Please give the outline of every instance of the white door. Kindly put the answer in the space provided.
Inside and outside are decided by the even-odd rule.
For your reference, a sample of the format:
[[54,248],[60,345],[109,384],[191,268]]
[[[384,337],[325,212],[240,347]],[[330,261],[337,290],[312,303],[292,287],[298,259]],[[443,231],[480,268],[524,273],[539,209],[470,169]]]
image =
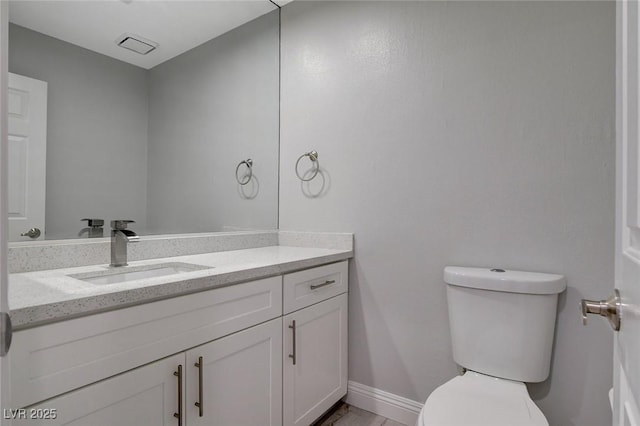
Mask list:
[[190,426],[282,426],[282,350],[281,317],[268,322],[231,335],[187,351],[187,363],[186,424]]
[[[47,82],[9,73],[8,100],[8,174],[8,195],[9,241],[26,241],[44,238],[45,214],[46,143],[47,113]],[[28,232],[33,228],[40,230],[40,234]]]
[[[0,129],[0,312],[9,313],[8,301],[7,249],[8,245],[7,194],[7,146],[8,123],[7,104],[7,95],[4,89],[8,83],[8,5],[7,1],[0,1]],[[0,359],[0,407],[10,407],[10,382],[8,357],[3,355]],[[1,426],[8,426],[11,421],[0,420]]]
[[285,426],[308,426],[347,393],[347,294],[343,294],[284,316],[283,324],[284,340],[283,397],[283,414]]
[[640,12],[637,1],[617,1],[617,93],[616,124],[617,128],[616,233],[616,269],[615,286],[619,290],[622,304],[620,330],[615,333],[614,354],[613,426],[640,426],[640,223],[640,55],[639,30]]
[[132,425],[139,426],[174,426],[179,424],[176,416],[180,411],[177,406],[181,401],[184,410],[184,401],[179,400],[184,393],[177,391],[180,385],[184,391],[185,381],[183,376],[181,381],[177,375],[180,364],[184,373],[184,352],[164,359],[52,399],[23,410],[16,409],[4,412],[4,416],[19,419],[14,423],[21,424],[55,426],[59,425],[94,426]]

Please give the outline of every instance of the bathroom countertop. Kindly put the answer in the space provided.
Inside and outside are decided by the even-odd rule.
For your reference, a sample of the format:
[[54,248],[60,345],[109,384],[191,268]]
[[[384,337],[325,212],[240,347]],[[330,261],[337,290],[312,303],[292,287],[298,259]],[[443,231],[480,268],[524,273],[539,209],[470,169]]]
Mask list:
[[106,264],[12,274],[9,275],[9,298],[10,314],[14,329],[27,328],[47,323],[148,302],[277,275],[346,259],[353,257],[353,250],[279,246],[266,247],[129,262],[130,267],[173,262],[180,262],[204,266],[209,268],[199,270],[114,284],[96,285],[68,276],[74,274],[96,273],[114,270]]

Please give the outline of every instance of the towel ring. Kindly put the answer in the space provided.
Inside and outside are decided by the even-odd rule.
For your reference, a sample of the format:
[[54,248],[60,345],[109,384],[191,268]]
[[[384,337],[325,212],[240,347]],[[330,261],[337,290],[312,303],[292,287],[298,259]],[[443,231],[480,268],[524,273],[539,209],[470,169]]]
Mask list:
[[[248,160],[241,161],[237,166],[235,172],[236,181],[241,185],[243,186],[247,184],[251,181],[253,175],[252,170],[253,163],[251,159],[246,159]],[[240,179],[238,175],[238,172],[240,168],[244,163],[248,169],[248,175],[245,175],[246,179]]]
[[[318,173],[320,168],[317,151],[311,151],[301,155],[296,162],[295,168],[295,172],[298,178],[303,181],[309,181],[315,178]],[[315,169],[313,173],[310,177],[306,179],[302,177],[299,173],[298,168],[300,162],[306,155],[315,165]]]

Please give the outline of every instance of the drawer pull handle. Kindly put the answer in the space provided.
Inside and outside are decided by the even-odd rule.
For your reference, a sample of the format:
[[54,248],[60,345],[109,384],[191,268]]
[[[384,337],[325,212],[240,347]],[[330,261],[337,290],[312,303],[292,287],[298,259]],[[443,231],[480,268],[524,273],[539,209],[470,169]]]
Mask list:
[[195,406],[199,408],[199,417],[203,417],[203,366],[204,368],[203,362],[203,358],[201,355],[198,360],[194,365],[198,368],[198,375],[199,385],[198,398],[199,398],[198,402],[195,402]]
[[288,355],[293,361],[293,365],[296,365],[296,322],[297,321],[293,320],[291,325],[287,326],[292,330],[292,339],[293,353]]
[[178,419],[178,426],[182,426],[182,401],[183,397],[182,392],[182,365],[178,365],[178,370],[172,374],[178,378],[178,412],[173,415],[174,417]]
[[332,284],[336,282],[335,280],[328,280],[324,282],[324,283],[312,285],[310,287],[311,290],[314,290],[328,285]]

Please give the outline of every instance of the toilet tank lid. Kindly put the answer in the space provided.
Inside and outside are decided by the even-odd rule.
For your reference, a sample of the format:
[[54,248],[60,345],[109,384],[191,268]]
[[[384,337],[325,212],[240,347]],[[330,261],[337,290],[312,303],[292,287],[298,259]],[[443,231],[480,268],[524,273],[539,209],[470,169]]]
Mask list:
[[566,281],[564,275],[508,270],[497,268],[479,268],[448,266],[444,270],[444,281],[451,285],[480,289],[515,293],[538,294],[555,294],[560,293],[566,289]]

